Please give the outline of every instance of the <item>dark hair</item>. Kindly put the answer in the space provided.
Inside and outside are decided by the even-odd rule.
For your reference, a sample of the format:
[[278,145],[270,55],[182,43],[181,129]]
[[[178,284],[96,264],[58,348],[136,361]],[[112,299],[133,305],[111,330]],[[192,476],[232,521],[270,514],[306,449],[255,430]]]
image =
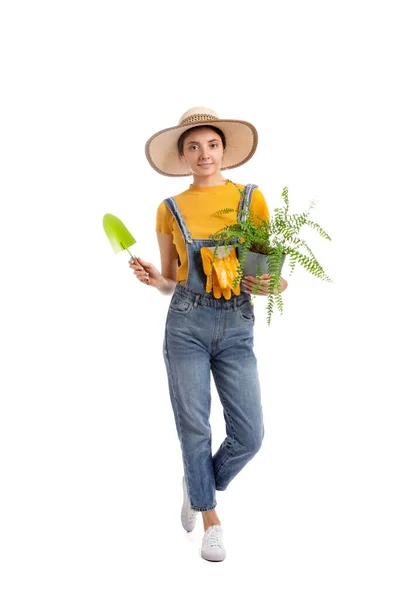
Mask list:
[[224,151],[226,147],[226,141],[225,134],[218,128],[214,126],[206,124],[208,125],[199,125],[191,128],[185,131],[179,138],[177,143],[179,156],[183,156],[183,151],[184,141],[189,134],[194,130],[200,127],[206,127],[211,129],[220,136],[222,143]]

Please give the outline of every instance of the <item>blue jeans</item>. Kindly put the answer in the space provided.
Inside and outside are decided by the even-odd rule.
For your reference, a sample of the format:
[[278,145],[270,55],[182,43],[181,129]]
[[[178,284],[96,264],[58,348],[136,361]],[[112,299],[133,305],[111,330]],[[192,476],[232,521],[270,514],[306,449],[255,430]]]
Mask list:
[[[177,431],[181,447],[185,477],[192,508],[198,511],[208,511],[216,507],[216,490],[225,490],[232,480],[260,449],[264,435],[261,400],[256,358],[253,351],[254,313],[249,294],[242,292],[238,297],[234,296],[229,300],[212,298],[191,291],[178,284],[172,297],[167,318],[164,343],[164,355],[167,371],[170,394]],[[211,449],[211,430],[209,421],[211,404],[210,380],[211,372],[222,404],[226,428],[226,437],[213,457]]]

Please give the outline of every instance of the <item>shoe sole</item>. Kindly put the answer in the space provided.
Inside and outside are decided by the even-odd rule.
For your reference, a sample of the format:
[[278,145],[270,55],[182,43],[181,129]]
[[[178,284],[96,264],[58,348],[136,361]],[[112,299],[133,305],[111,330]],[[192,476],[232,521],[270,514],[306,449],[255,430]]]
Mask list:
[[208,557],[203,554],[203,552],[201,552],[201,557],[205,560],[209,561],[210,562],[221,562],[226,559],[226,554],[221,558],[214,558]]

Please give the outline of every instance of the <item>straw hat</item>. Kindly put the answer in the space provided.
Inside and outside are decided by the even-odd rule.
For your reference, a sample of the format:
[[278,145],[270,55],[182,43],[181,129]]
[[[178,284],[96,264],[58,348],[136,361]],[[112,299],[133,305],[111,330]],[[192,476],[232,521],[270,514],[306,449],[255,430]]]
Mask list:
[[220,119],[213,110],[203,107],[196,107],[188,110],[180,119],[178,125],[159,131],[148,140],[145,146],[146,157],[153,168],[161,174],[169,176],[186,176],[191,174],[183,157],[179,156],[177,143],[180,136],[187,130],[193,127],[211,125],[217,127],[224,133],[226,140],[226,148],[223,156],[221,170],[235,168],[247,162],[253,155],[256,149],[258,141],[258,135],[254,126],[248,122],[240,120]]

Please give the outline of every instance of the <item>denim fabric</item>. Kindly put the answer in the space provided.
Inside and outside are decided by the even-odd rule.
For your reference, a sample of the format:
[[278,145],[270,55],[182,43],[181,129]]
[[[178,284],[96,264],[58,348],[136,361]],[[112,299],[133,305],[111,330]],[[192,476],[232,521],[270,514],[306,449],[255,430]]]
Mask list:
[[[260,449],[264,434],[261,400],[256,358],[253,351],[254,310],[248,293],[243,291],[229,300],[213,298],[212,293],[205,293],[206,277],[202,267],[200,247],[214,245],[211,239],[192,239],[174,199],[166,201],[180,228],[186,242],[189,268],[186,287],[177,284],[171,300],[167,317],[164,342],[164,357],[167,370],[169,389],[182,454],[185,478],[192,508],[199,511],[212,510],[216,505],[216,490],[225,490],[232,480]],[[226,428],[226,437],[213,457],[211,446],[211,430],[209,421],[211,405],[211,372],[222,404]],[[248,201],[255,186],[246,186]]]

